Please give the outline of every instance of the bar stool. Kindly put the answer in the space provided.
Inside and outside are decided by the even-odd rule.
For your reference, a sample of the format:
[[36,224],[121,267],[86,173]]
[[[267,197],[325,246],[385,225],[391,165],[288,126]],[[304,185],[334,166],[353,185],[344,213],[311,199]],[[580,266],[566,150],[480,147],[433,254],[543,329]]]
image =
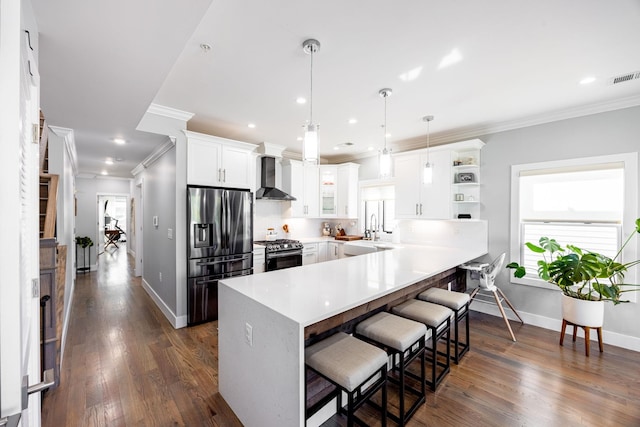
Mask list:
[[[399,369],[398,380],[388,375],[388,381],[398,382],[399,387],[399,416],[390,412],[386,415],[401,426],[404,426],[421,404],[425,402],[425,371],[424,362],[426,326],[421,323],[385,312],[381,312],[357,324],[355,336],[368,342],[382,347],[392,359],[392,370]],[[407,385],[405,379],[406,367],[419,357],[421,367],[420,390]],[[414,395],[416,399],[409,409],[405,411],[405,391]],[[396,357],[400,360],[396,363]]]
[[[387,400],[386,380],[387,376],[387,354],[377,347],[342,332],[339,332],[305,349],[305,365],[336,386],[337,411],[345,413],[342,407],[342,391],[348,395],[347,416],[347,425],[351,427],[356,422],[367,425],[355,416],[355,411],[372,397],[378,390],[382,390],[381,418],[382,426],[386,426],[387,410],[386,412]],[[313,413],[315,408],[307,412],[307,418]],[[363,390],[364,384],[368,387]]]
[[[431,288],[418,295],[418,299],[429,302],[441,305],[453,310],[455,318],[454,331],[454,353],[453,360],[457,365],[463,356],[469,349],[470,338],[469,321],[469,305],[471,300],[469,295],[465,293],[450,291],[438,288]],[[464,318],[466,325],[464,342],[460,341],[459,334],[459,324]]]
[[[431,335],[432,347],[430,348],[425,345],[425,351],[429,351],[431,355],[431,380],[426,380],[432,391],[435,391],[438,385],[450,371],[450,320],[454,313],[449,308],[428,302],[412,299],[392,308],[392,312],[397,315],[423,323],[427,328]],[[445,362],[438,361],[438,343],[440,339],[444,339],[446,343],[446,357]],[[442,371],[437,375],[437,367],[441,367]]]

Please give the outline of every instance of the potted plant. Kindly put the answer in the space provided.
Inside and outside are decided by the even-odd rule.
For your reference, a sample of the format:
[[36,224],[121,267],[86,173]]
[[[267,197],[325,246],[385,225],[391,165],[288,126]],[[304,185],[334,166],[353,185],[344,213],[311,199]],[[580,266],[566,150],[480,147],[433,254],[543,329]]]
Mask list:
[[[640,217],[635,222],[635,229],[627,238],[614,257],[610,258],[595,252],[587,251],[573,245],[567,245],[563,247],[554,239],[546,237],[539,238],[539,246],[529,242],[525,244],[530,251],[542,254],[543,259],[538,261],[538,277],[560,288],[563,294],[563,319],[575,324],[593,327],[602,327],[604,312],[604,301],[611,301],[615,305],[628,301],[622,299],[624,293],[638,290],[639,285],[623,283],[624,275],[631,267],[640,264],[640,260],[629,261],[623,264],[617,261],[620,257],[625,247],[640,230]],[[513,262],[505,267],[515,270],[513,275],[518,278],[524,277],[526,273],[525,267]]]
[[94,245],[94,244],[91,238],[87,236],[77,236],[75,239],[77,245],[84,249],[84,248],[89,247]]

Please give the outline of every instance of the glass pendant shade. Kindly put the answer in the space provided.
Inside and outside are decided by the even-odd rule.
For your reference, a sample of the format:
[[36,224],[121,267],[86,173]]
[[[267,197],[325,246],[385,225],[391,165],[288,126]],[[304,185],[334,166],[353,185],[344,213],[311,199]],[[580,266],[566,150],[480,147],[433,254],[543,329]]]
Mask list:
[[381,178],[386,178],[391,176],[391,149],[384,148],[379,155],[379,172]]
[[431,184],[433,181],[433,169],[432,165],[428,162],[427,162],[424,167],[423,172],[423,183],[426,184]]
[[318,129],[319,125],[310,124],[306,126],[304,139],[303,144],[303,161],[308,162],[317,163],[318,159]]

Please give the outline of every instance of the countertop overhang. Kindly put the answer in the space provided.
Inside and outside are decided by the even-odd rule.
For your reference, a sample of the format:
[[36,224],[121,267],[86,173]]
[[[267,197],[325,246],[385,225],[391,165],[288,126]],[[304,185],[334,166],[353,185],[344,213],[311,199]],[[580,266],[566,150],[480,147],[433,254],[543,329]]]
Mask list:
[[226,286],[265,306],[305,327],[340,313],[391,293],[469,261],[485,255],[486,251],[478,249],[466,249],[404,244],[399,248],[331,261],[236,278],[225,279],[220,282],[221,286]]

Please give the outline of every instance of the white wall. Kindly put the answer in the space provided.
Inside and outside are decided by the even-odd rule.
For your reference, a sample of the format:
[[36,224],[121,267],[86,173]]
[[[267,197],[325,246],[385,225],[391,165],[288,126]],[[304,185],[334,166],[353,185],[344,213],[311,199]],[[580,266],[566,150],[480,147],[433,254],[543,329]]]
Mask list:
[[63,360],[72,299],[75,286],[76,272],[75,217],[75,146],[72,130],[53,127],[49,132],[48,147],[48,164],[50,173],[59,175],[58,195],[56,225],[56,234],[58,245],[67,245],[66,273],[64,291],[63,323],[62,328],[60,364]]
[[97,198],[98,194],[120,194],[129,195],[130,179],[107,178],[97,177],[95,178],[76,178],[76,193],[78,210],[76,220],[76,236],[90,236],[95,245],[91,249],[91,269],[95,270],[97,266],[98,256],[97,251],[99,239],[98,226],[98,207]]
[[[480,137],[486,144],[482,152],[482,188],[481,192],[482,208],[481,217],[489,221],[489,260],[504,252],[509,253],[510,233],[510,165],[632,152],[640,150],[640,106],[626,109],[534,126]],[[549,327],[559,326],[561,315],[559,291],[544,289],[509,283],[510,275],[505,270],[498,279],[498,283],[521,314],[527,314],[525,320]],[[640,331],[637,327],[640,322],[640,304],[626,304],[615,306],[607,304],[605,312],[605,340],[629,341],[624,338],[634,337],[637,346],[640,342]]]
[[[177,201],[175,188],[176,176],[175,170],[176,160],[176,151],[174,147],[166,153],[144,171],[143,190],[143,227],[144,239],[143,243],[144,265],[143,281],[147,290],[169,317],[173,323],[178,315],[177,290],[186,289],[186,278],[182,280],[176,276],[176,239],[182,238],[182,233],[177,233],[176,220],[176,206],[180,204],[185,205],[182,201]],[[158,216],[158,227],[153,226],[153,216]],[[170,229],[173,237],[168,238]]]

